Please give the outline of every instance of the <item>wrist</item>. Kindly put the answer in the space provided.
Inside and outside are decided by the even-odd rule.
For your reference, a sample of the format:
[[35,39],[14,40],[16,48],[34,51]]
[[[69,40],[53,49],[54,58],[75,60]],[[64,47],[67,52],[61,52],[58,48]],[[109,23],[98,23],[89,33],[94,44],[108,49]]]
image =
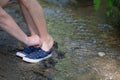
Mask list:
[[30,44],[29,37],[28,37],[24,40],[24,44],[27,44],[25,45],[30,46]]

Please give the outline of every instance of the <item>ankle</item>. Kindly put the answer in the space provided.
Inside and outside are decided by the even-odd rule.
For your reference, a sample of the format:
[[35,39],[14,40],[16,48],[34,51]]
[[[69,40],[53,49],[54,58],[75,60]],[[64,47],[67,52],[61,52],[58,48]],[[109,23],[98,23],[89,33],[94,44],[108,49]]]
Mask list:
[[46,39],[42,40],[42,44],[41,48],[46,51],[49,51],[53,45],[54,43],[54,42],[53,38],[49,35],[49,37],[48,35]]
[[48,36],[41,37],[41,40],[43,44],[47,42],[49,42],[54,39],[52,37],[51,35],[46,35]]

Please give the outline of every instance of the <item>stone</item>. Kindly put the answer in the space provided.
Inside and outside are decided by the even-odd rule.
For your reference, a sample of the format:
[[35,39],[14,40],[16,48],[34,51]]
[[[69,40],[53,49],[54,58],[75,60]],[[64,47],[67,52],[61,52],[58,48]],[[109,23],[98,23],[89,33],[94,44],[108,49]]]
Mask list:
[[98,55],[101,57],[105,56],[105,53],[103,52],[98,52]]

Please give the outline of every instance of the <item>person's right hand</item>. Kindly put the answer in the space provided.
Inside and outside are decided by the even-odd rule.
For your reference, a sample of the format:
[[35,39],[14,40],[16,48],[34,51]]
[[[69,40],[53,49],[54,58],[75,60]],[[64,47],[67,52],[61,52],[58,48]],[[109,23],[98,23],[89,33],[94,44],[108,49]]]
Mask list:
[[29,37],[28,36],[28,41],[27,45],[30,46],[41,47],[42,44],[39,36],[37,35],[33,35]]

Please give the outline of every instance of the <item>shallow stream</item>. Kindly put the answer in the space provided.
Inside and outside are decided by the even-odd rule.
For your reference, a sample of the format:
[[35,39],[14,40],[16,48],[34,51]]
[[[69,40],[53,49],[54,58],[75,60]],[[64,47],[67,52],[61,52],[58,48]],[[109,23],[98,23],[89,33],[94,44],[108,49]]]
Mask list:
[[[54,52],[52,58],[46,60],[36,64],[31,64],[23,62],[21,59],[15,56],[15,52],[19,50],[23,49],[24,45],[12,37],[10,36],[2,30],[0,30],[0,40],[1,38],[0,45],[0,64],[1,62],[0,69],[0,80],[120,80],[120,41],[118,29],[113,26],[113,25],[109,24],[106,20],[105,10],[102,9],[97,12],[94,11],[93,6],[75,8],[71,7],[66,8],[50,5],[45,2],[39,1],[42,5],[45,12],[47,22],[49,31],[50,33],[53,37],[58,43],[59,47],[59,49]],[[16,21],[27,34],[29,34],[23,19],[20,13],[19,8],[16,4],[12,4],[7,7],[6,10],[9,14],[13,16]]]

